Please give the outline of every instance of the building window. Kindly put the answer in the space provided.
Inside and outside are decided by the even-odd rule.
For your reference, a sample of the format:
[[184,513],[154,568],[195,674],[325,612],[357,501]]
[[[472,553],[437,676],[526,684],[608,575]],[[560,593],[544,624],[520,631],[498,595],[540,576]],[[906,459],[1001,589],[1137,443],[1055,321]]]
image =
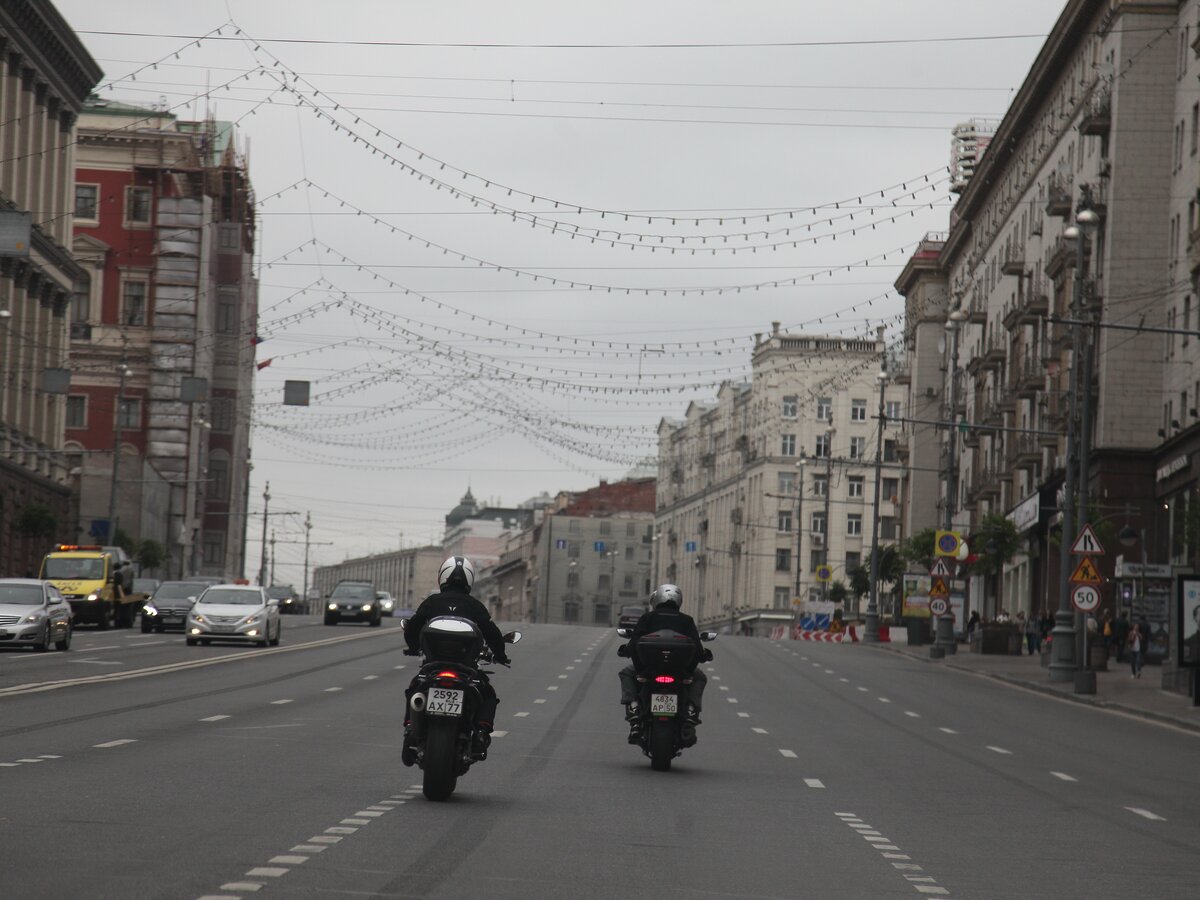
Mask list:
[[580,546],[578,541],[569,541],[567,547],[567,554],[568,558],[578,558],[580,554]]
[[611,532],[611,525],[610,521],[606,519],[602,519],[599,524],[599,534],[602,536],[608,536]]
[[808,599],[810,603],[821,602],[823,595],[822,588],[810,588],[808,592]]
[[813,495],[819,497],[825,497],[828,493],[828,476],[824,475],[815,475],[813,481]]
[[781,455],[787,457],[791,457],[796,455],[796,438],[795,434],[783,434],[781,437]]
[[894,422],[898,420],[902,417],[901,406],[901,401],[886,401],[885,406],[885,417],[890,422]]
[[211,424],[215,432],[226,433],[233,431],[234,417],[234,402],[232,398],[224,397],[217,397],[211,401],[210,410]]
[[862,535],[862,516],[859,514],[849,514],[847,517],[847,535],[858,536]]
[[831,398],[819,398],[817,402],[817,415],[816,417],[818,421],[832,421],[832,402]]
[[123,287],[121,324],[132,326],[142,326],[146,324],[146,305],[147,283],[139,281],[125,281]]
[[611,584],[610,575],[607,573],[600,573],[597,582],[597,589],[599,593],[606,594],[611,591]]
[[227,501],[229,496],[229,460],[221,458],[213,458],[209,460],[208,471],[208,489],[207,493],[208,499],[218,501]]
[[218,334],[236,334],[238,330],[238,300],[236,291],[221,289],[218,294],[217,303],[215,328]]
[[864,477],[851,477],[848,480],[848,497],[853,498],[862,499],[864,495]]
[[863,459],[865,452],[865,437],[852,437],[850,440],[850,459]]
[[627,574],[623,576],[623,590],[628,591],[634,589],[634,576],[631,574]]
[[898,502],[899,498],[899,480],[895,478],[884,478],[882,481],[882,500],[893,502]]
[[563,611],[564,621],[568,623],[577,623],[579,620],[579,603],[576,601],[565,601]]
[[577,572],[572,570],[567,573],[566,580],[567,587],[573,589],[578,587],[579,581],[579,576]]
[[775,554],[775,567],[776,571],[791,571],[791,550],[786,548],[782,549],[776,549]]
[[99,186],[94,184],[75,184],[75,218],[92,221],[98,221],[98,200]]
[[826,520],[824,512],[816,512],[812,514],[811,523],[811,531],[815,534],[825,535],[826,531]]
[[594,606],[594,624],[601,625],[606,625],[610,624],[610,607],[606,604],[599,603]]
[[783,471],[778,473],[778,493],[785,495],[789,495],[794,492],[796,483],[796,473],[788,471]]
[[845,570],[848,574],[861,565],[861,554],[857,552],[847,552],[845,559]]
[[151,219],[152,188],[146,187],[129,187],[126,194],[126,221],[131,224],[149,224]]
[[66,414],[66,428],[86,428],[87,395],[69,395],[67,399]]
[[568,534],[575,535],[580,532],[580,520],[572,518],[568,523]]
[[776,586],[774,590],[774,605],[776,609],[784,609],[789,607],[790,603],[790,590],[786,587],[780,587]]
[[204,564],[208,566],[220,566],[225,564],[225,536],[224,532],[205,531],[202,543]]
[[630,545],[627,545],[624,550],[624,559],[627,561],[632,561],[634,558],[634,547]]
[[625,532],[625,536],[628,538],[632,538],[636,536],[636,523],[632,521],[626,523]]
[[816,436],[815,451],[816,458],[828,458],[830,454],[831,435],[826,434]]
[[883,443],[883,462],[893,463],[897,461],[896,448],[896,441],[892,440],[885,440]]
[[780,510],[777,515],[777,531],[782,532],[790,532],[792,529],[792,514],[790,510]]
[[240,231],[241,227],[239,223],[221,223],[218,227],[218,250],[222,252],[238,252],[240,249]]
[[867,403],[866,400],[853,399],[851,402],[851,422],[866,422]]
[[898,524],[895,517],[880,517],[880,538],[884,540],[894,540],[898,537],[896,533]]
[[782,398],[782,403],[781,414],[784,419],[796,419],[798,412],[798,403],[797,396],[793,395],[787,395]]
[[86,323],[90,321],[90,295],[86,292],[77,292],[72,297],[71,320],[71,324],[82,323]]
[[125,398],[120,401],[119,425],[124,429],[140,429],[141,425],[141,400],[138,398]]

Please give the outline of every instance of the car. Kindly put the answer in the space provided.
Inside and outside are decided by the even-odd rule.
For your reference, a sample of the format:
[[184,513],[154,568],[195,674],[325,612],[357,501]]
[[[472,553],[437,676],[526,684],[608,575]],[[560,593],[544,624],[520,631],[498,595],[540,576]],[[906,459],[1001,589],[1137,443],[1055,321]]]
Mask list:
[[143,606],[141,620],[141,629],[144,634],[153,631],[162,632],[170,628],[178,628],[184,631],[187,614],[205,587],[195,582],[175,581],[167,581],[160,584],[150,598]]
[[618,628],[630,629],[634,628],[641,617],[648,609],[642,605],[627,605],[620,608],[618,620]]
[[156,579],[144,578],[134,578],[131,591],[134,593],[144,593],[148,598],[154,594],[161,582]]
[[376,591],[376,599],[379,605],[381,615],[392,617],[394,615],[396,604],[395,600],[389,592],[385,591]]
[[280,614],[297,614],[307,611],[294,588],[290,585],[272,585],[267,588],[268,597],[278,600]]
[[27,646],[37,651],[47,651],[52,644],[60,652],[70,648],[72,632],[72,616],[70,606],[56,587],[51,582],[36,579],[0,578],[0,646]]
[[259,586],[232,584],[219,584],[205,588],[188,613],[185,625],[186,645],[193,646],[199,644],[208,645],[214,640],[255,642],[259,647],[276,646],[280,643],[282,625],[277,601],[267,596],[265,589]]
[[381,614],[374,587],[371,582],[359,581],[340,581],[334,588],[327,601],[324,616],[324,625],[335,625],[342,621],[352,621],[367,622],[372,628],[381,625]]

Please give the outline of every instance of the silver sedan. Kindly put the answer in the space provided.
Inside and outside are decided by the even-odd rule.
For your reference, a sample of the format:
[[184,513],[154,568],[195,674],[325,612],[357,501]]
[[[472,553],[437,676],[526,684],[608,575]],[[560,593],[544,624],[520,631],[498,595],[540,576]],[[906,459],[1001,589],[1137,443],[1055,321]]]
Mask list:
[[235,584],[220,584],[207,587],[188,612],[185,627],[186,645],[207,644],[214,640],[251,641],[262,647],[280,644],[282,626],[277,599],[269,598],[263,587]]
[[72,617],[70,608],[60,592],[51,583],[35,579],[0,578],[0,647],[27,646],[37,651],[47,651],[52,644],[60,651],[69,650],[72,633]]

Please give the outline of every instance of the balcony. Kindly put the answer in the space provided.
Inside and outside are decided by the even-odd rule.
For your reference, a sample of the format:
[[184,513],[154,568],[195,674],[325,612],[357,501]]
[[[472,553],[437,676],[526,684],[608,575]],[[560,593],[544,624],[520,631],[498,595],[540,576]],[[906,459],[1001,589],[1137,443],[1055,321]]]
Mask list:
[[1005,386],[998,391],[995,405],[1002,414],[1015,412],[1018,398],[1015,390]]
[[894,384],[911,384],[911,369],[907,360],[889,360],[889,373]]
[[1003,258],[1001,262],[1001,272],[1006,275],[1022,276],[1025,270],[1024,248],[1019,246],[1010,246],[1006,250]]
[[897,461],[903,463],[907,463],[911,455],[911,445],[912,435],[907,432],[901,432],[895,436],[895,452]]
[[967,321],[972,324],[984,324],[987,320],[987,312],[985,303],[979,296],[972,299],[967,309],[968,317]]
[[1035,435],[1018,435],[1010,441],[1008,458],[1010,467],[1016,470],[1027,470],[1032,471],[1041,465],[1043,450]]
[[1187,261],[1189,272],[1195,273],[1200,267],[1200,224],[1196,227],[1189,231],[1187,249]]
[[1033,324],[1049,313],[1051,290],[1050,282],[1043,274],[1035,278],[1031,278],[1026,289],[1025,302],[1023,309],[1023,322]]
[[1074,267],[1076,263],[1077,251],[1075,242],[1060,235],[1054,241],[1045,255],[1043,268],[1046,276],[1052,279],[1057,279],[1070,267]]
[[988,402],[984,407],[981,421],[983,425],[1003,426],[1004,420],[1004,411],[1002,406],[998,399]]
[[1073,203],[1071,194],[1072,182],[1068,179],[1053,174],[1049,180],[1047,187],[1047,194],[1044,208],[1047,215],[1054,216],[1065,219],[1070,217]]
[[1002,341],[993,337],[989,339],[983,350],[981,366],[982,371],[998,370],[1002,367],[1007,357],[1006,349]]
[[1018,398],[1031,399],[1044,389],[1046,372],[1045,367],[1041,360],[1032,353],[1026,353],[1024,357],[1014,366],[1011,383]]
[[1102,88],[1098,87],[1089,98],[1088,108],[1080,122],[1079,128],[1080,134],[1095,136],[1107,136],[1111,127],[1111,89],[1107,87]]
[[977,495],[980,500],[995,500],[1000,497],[1003,480],[999,472],[993,469],[985,469],[979,476]]

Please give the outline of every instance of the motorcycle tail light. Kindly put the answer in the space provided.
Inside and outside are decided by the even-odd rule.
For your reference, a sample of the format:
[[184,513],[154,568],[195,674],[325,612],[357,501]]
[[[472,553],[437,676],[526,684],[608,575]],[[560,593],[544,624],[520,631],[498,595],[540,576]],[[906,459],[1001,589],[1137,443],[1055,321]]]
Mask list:
[[457,672],[450,670],[446,670],[444,671],[438,672],[436,677],[441,678],[447,678],[455,680],[459,680],[459,675]]
[[663,675],[659,675],[661,676],[656,676],[655,681],[659,683],[666,684],[670,684],[675,682],[675,678],[673,676]]

